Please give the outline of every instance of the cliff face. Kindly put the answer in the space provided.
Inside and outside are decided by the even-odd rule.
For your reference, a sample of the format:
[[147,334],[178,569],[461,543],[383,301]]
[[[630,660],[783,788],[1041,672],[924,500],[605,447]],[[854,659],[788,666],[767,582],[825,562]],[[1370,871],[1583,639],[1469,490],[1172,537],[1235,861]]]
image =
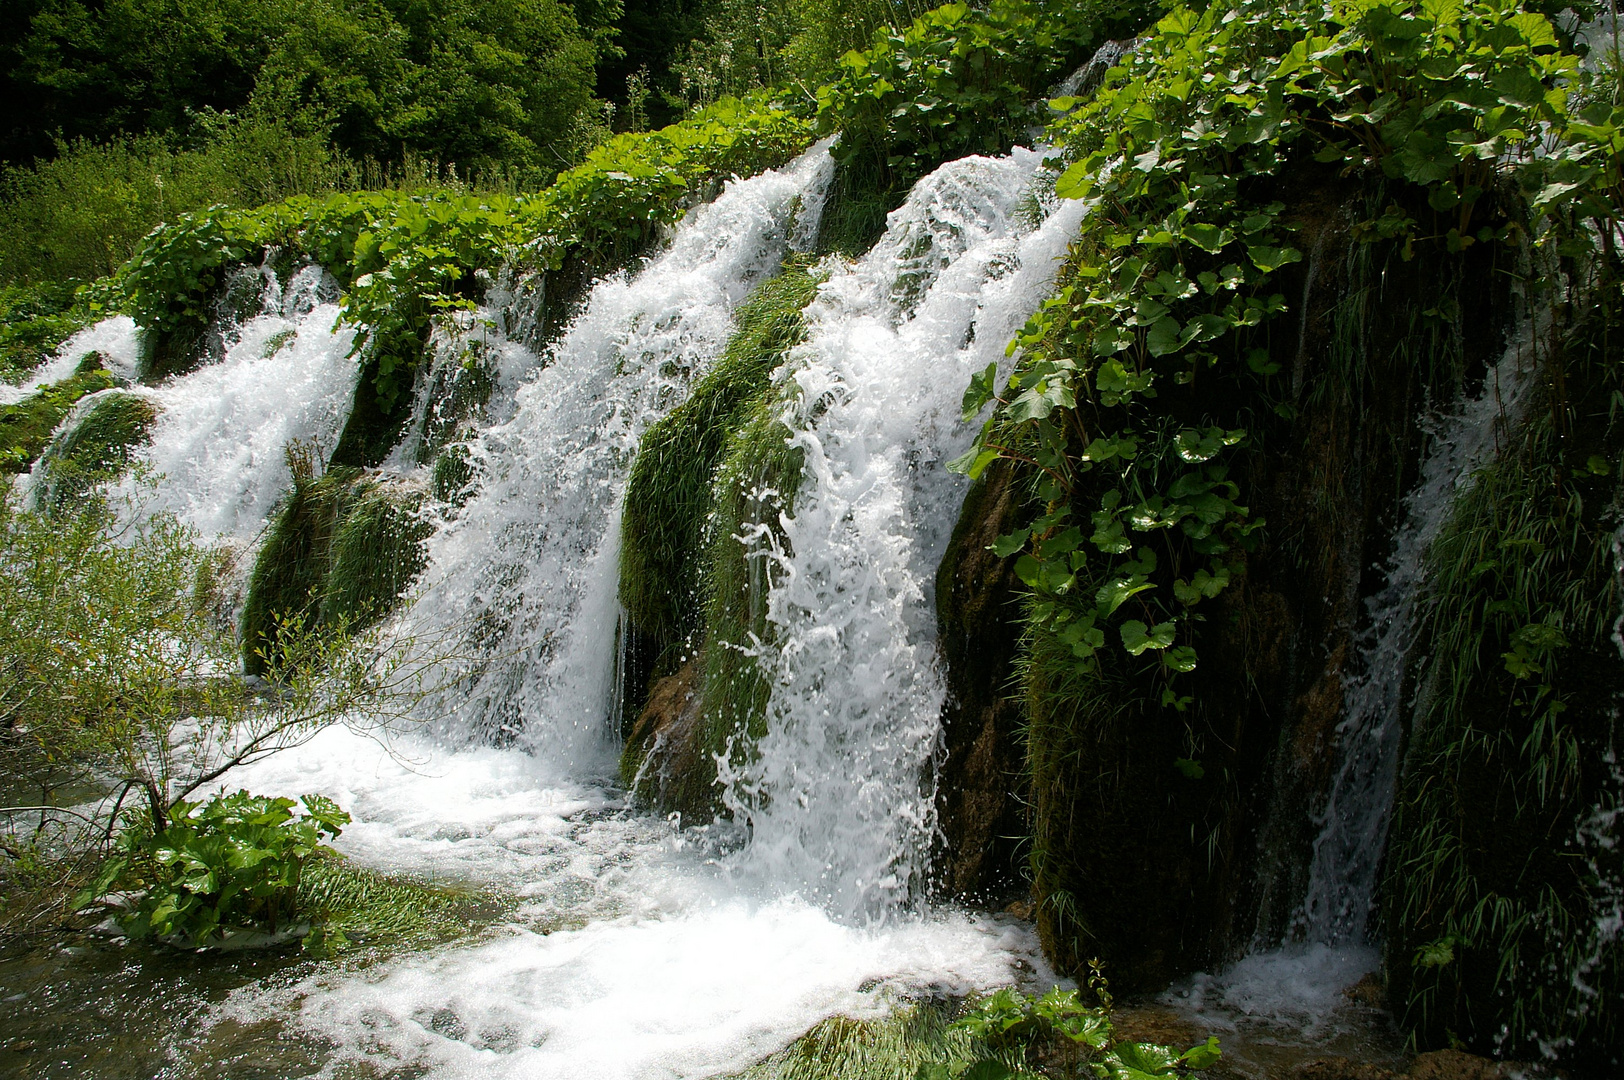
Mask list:
[[[1237,470],[1245,502],[1268,526],[1195,633],[1201,665],[1191,674],[1186,711],[1168,709],[1139,690],[1133,665],[1104,663],[1091,675],[1077,675],[1064,650],[1025,624],[1012,562],[985,549],[1021,515],[1025,490],[1008,469],[993,469],[967,500],[938,585],[943,649],[954,697],[943,723],[948,747],[940,800],[951,887],[964,894],[1009,885],[1011,864],[1025,860],[1046,948],[1066,968],[1100,955],[1123,986],[1153,988],[1179,972],[1231,960],[1254,941],[1282,941],[1302,901],[1314,836],[1333,772],[1345,681],[1357,663],[1357,634],[1427,442],[1420,422],[1427,403],[1450,400],[1501,355],[1512,303],[1495,254],[1483,248],[1464,257],[1425,251],[1406,262],[1395,248],[1356,243],[1350,233],[1360,189],[1323,173],[1304,177],[1284,191],[1300,245],[1312,253],[1279,288],[1292,302],[1288,345],[1290,398],[1273,416],[1220,386],[1163,395],[1168,414],[1212,413],[1261,435]],[[1191,728],[1206,752],[1190,761]],[[1013,837],[1032,838],[1020,856]]]

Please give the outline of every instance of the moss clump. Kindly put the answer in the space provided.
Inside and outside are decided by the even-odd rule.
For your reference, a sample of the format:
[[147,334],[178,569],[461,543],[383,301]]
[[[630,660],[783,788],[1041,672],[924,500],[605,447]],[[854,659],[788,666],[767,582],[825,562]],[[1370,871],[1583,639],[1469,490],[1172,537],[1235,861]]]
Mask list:
[[57,428],[79,400],[90,394],[122,385],[120,381],[100,365],[99,355],[91,353],[93,367],[86,371],[83,367],[68,379],[42,388],[23,400],[14,404],[0,406],[0,471],[12,473],[26,472],[40,456]]
[[385,616],[426,564],[424,545],[432,528],[418,515],[422,492],[401,484],[385,483],[357,469],[337,466],[317,478],[309,452],[290,451],[294,485],[272,523],[251,573],[241,629],[245,665],[249,674],[263,675],[275,650],[279,624],[289,619],[361,628]]
[[652,733],[666,725],[650,722],[633,726],[621,761],[627,784],[640,777],[639,794],[687,814],[703,816],[715,809],[715,754],[726,752],[730,736],[742,733],[736,751],[757,737],[768,691],[754,658],[740,651],[753,634],[765,640],[766,568],[757,552],[765,541],[736,539],[747,522],[771,522],[790,504],[800,477],[801,451],[786,446],[779,400],[768,376],[804,334],[801,311],[814,295],[819,280],[798,265],[762,287],[739,312],[739,328],[717,368],[697,387],[691,399],[647,434],[629,487],[623,527],[621,594],[628,615],[627,643],[636,646],[626,704],[634,716],[648,695],[643,673],[651,680],[671,676],[682,663],[702,656],[699,722],[681,725],[689,745],[669,748],[681,769],[645,768]]
[[[36,501],[42,507],[53,511],[90,490],[95,485],[121,476],[132,464],[136,448],[148,444],[159,409],[151,401],[135,393],[112,390],[87,402],[79,419],[60,433],[41,454],[37,473]],[[105,370],[74,378],[98,380],[108,377]]]
[[769,373],[804,335],[801,311],[812,298],[819,282],[804,266],[792,266],[759,288],[737,313],[737,329],[720,361],[696,386],[687,400],[645,433],[628,484],[622,528],[619,595],[634,626],[669,643],[692,631],[698,623],[701,537],[712,505],[712,479],[731,438],[769,388]]
[[458,437],[463,435],[469,424],[487,404],[496,384],[495,364],[486,341],[474,340],[468,342],[451,357],[438,359],[429,372],[415,454],[418,464],[426,464]]
[[1545,363],[1544,399],[1498,460],[1478,475],[1429,553],[1433,592],[1421,625],[1417,703],[1395,808],[1383,905],[1390,997],[1405,1024],[1425,1045],[1461,1041],[1477,1051],[1532,1058],[1548,1047],[1573,1064],[1617,1067],[1624,1038],[1624,935],[1610,929],[1624,890],[1618,831],[1624,780],[1617,763],[1619,695],[1624,689],[1614,634],[1621,607],[1614,553],[1624,437],[1607,407],[1620,382],[1606,339],[1619,331],[1620,295],[1596,307],[1571,348]]
[[325,622],[343,621],[352,627],[368,625],[386,613],[413,583],[426,565],[426,542],[433,528],[420,512],[421,493],[381,484],[358,494],[338,525],[332,544],[331,563],[322,586],[321,615]]
[[881,1020],[857,1020],[840,1016],[828,1018],[781,1052],[735,1076],[740,1080],[916,1080],[930,1066],[945,1066],[944,1075],[956,1075],[988,1055],[984,1043],[951,1026],[951,1018],[942,1008],[927,1003],[902,1007]]
[[470,929],[470,903],[466,898],[359,867],[341,858],[318,858],[307,861],[298,883],[296,910],[319,924],[324,936],[331,941],[337,933],[354,945],[399,944],[421,946],[444,940]]

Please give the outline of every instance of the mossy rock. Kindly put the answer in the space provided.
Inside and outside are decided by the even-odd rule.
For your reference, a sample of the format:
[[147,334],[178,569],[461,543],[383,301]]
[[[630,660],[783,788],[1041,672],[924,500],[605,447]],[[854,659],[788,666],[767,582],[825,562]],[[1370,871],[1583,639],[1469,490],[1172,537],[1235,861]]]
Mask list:
[[78,401],[90,394],[120,386],[122,382],[102,366],[100,354],[90,353],[69,379],[43,387],[20,402],[0,406],[0,471],[14,473],[28,472],[50,442],[53,434]]
[[272,665],[280,623],[294,618],[307,625],[343,625],[352,630],[365,628],[387,615],[426,565],[426,541],[433,528],[419,513],[425,493],[415,487],[346,467],[333,468],[317,478],[308,456],[296,460],[293,487],[271,523],[250,577],[240,632],[247,673],[262,676]]
[[[622,694],[627,741],[620,761],[623,778],[642,798],[701,820],[717,809],[715,754],[745,752],[761,734],[768,689],[754,659],[738,651],[754,635],[766,640],[764,567],[736,538],[746,521],[774,522],[793,499],[801,475],[801,451],[786,445],[787,432],[779,417],[783,404],[768,376],[804,334],[801,312],[819,283],[804,267],[794,266],[761,287],[738,313],[738,328],[721,363],[695,389],[689,400],[646,434],[628,490],[622,533],[621,596],[627,615],[622,631],[626,670]],[[683,694],[674,696],[673,678]]]
[[[48,510],[57,510],[101,483],[121,477],[133,463],[137,449],[150,443],[152,427],[158,415],[158,407],[146,397],[126,391],[108,389],[81,406],[81,414],[66,426],[42,453],[36,471],[36,504]],[[88,377],[98,379],[107,375],[103,370]]]

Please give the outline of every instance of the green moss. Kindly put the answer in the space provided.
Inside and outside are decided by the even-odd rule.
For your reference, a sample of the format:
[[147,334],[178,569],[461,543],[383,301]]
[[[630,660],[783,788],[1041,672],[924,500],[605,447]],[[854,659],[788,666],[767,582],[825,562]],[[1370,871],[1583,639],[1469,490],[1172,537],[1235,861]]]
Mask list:
[[467,343],[452,362],[437,361],[428,375],[428,385],[425,394],[429,402],[423,416],[415,456],[419,464],[427,464],[444,448],[463,433],[467,425],[486,405],[495,386],[495,365],[487,341],[475,340]]
[[[51,509],[59,508],[101,483],[120,476],[131,466],[136,448],[149,443],[158,408],[149,400],[133,393],[113,390],[93,400],[75,424],[58,435],[41,455],[37,475],[39,505]],[[75,378],[99,379],[108,376],[105,371]]]
[[645,433],[628,484],[622,528],[619,597],[634,625],[668,643],[694,630],[701,614],[699,573],[702,534],[712,501],[712,478],[732,436],[769,388],[768,374],[803,336],[801,311],[814,295],[818,281],[802,266],[795,266],[760,287],[736,313],[737,328],[719,362],[696,386],[687,400]]
[[301,914],[320,920],[324,933],[340,932],[353,943],[362,946],[389,943],[423,946],[466,932],[470,926],[468,899],[406,880],[389,877],[338,858],[320,858],[307,861],[299,882],[296,903]]
[[757,1065],[735,1075],[740,1080],[916,1080],[925,1066],[948,1065],[948,1075],[956,1075],[987,1056],[984,1045],[964,1032],[950,1028],[950,1018],[942,1008],[928,1004],[903,1006],[881,1020],[858,1020],[839,1016],[823,1021],[790,1046]]
[[389,611],[423,570],[427,560],[426,542],[434,529],[421,513],[422,492],[394,485],[376,486],[358,495],[343,515],[332,541],[331,562],[322,587],[321,618],[328,622],[343,621],[354,629],[371,624]]
[[422,492],[399,484],[384,483],[358,469],[336,466],[317,478],[309,453],[290,452],[295,484],[271,524],[252,571],[241,626],[241,638],[247,672],[261,676],[275,647],[279,622],[291,618],[361,629],[386,615],[426,565],[425,543],[433,528],[419,515]]
[[[742,543],[736,538],[745,522],[775,521],[779,510],[789,507],[800,478],[801,451],[785,446],[786,430],[778,417],[782,405],[767,377],[804,333],[800,313],[819,283],[803,267],[793,267],[761,288],[739,312],[739,327],[724,358],[684,405],[647,433],[628,492],[623,528],[621,593],[634,643],[653,658],[645,664],[655,678],[669,674],[696,649],[703,658],[702,714],[683,759],[689,766],[673,774],[643,768],[649,746],[646,739],[630,739],[622,756],[622,773],[629,784],[644,771],[639,794],[690,815],[703,816],[716,808],[714,755],[727,751],[729,737],[740,734],[735,753],[758,737],[768,689],[753,659],[736,647],[768,636],[764,606],[767,590],[764,560],[749,555],[761,542]],[[643,695],[627,694],[629,711],[640,709]]]
[[443,449],[435,456],[431,474],[430,490],[436,500],[458,507],[463,506],[471,494],[474,471],[467,448],[460,444],[451,444]]
[[1395,808],[1383,902],[1391,999],[1402,1020],[1424,1046],[1460,1041],[1481,1052],[1533,1058],[1545,1047],[1559,1048],[1565,1062],[1615,1066],[1624,1028],[1624,940],[1603,930],[1624,890],[1613,837],[1591,835],[1595,816],[1617,808],[1620,779],[1613,757],[1619,738],[1616,703],[1624,685],[1613,634],[1620,607],[1613,548],[1624,437],[1612,424],[1605,404],[1617,391],[1616,366],[1607,359],[1606,331],[1617,332],[1617,317],[1597,309],[1590,329],[1567,355],[1546,360],[1546,399],[1500,457],[1460,498],[1449,523],[1429,552],[1433,591],[1419,634],[1419,693]]
[[120,385],[120,381],[98,365],[89,371],[82,369],[70,378],[43,388],[18,403],[0,406],[0,472],[19,473],[28,471],[45,449],[55,431],[80,399],[90,394]]
[[311,455],[296,448],[289,451],[294,486],[270,524],[251,573],[240,632],[246,671],[251,675],[264,675],[274,654],[278,623],[288,618],[317,619],[322,589],[331,558],[332,541],[343,509],[361,476],[360,469],[336,467],[317,478]]

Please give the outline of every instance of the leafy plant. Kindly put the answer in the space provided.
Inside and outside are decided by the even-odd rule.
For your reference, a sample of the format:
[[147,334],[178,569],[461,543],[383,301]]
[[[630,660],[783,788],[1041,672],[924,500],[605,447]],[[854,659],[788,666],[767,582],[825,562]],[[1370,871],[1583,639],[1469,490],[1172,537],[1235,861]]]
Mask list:
[[[300,800],[252,795],[242,790],[201,803],[179,802],[172,807],[167,826],[152,833],[128,830],[121,841],[121,851],[106,863],[98,877],[75,901],[80,908],[114,891],[141,893],[134,905],[114,917],[133,940],[152,939],[194,947],[218,943],[237,931],[249,930],[272,935],[289,928],[300,916],[296,901],[305,864],[315,857],[340,857],[320,841],[336,837],[351,818],[327,797],[307,795]],[[325,935],[316,940],[331,948],[342,944]]]
[[1112,1019],[1113,1002],[1097,961],[1091,966],[1090,987],[1097,999],[1095,1006],[1084,1005],[1077,991],[1055,987],[1040,997],[1032,998],[1012,987],[1003,987],[982,998],[953,1025],[997,1052],[958,1074],[945,1065],[926,1066],[919,1071],[919,1080],[1012,1080],[1035,1075],[1023,1066],[1036,1047],[1065,1042],[1082,1056],[1099,1080],[1159,1080],[1210,1067],[1221,1056],[1216,1036],[1181,1053],[1164,1045],[1117,1039]]

